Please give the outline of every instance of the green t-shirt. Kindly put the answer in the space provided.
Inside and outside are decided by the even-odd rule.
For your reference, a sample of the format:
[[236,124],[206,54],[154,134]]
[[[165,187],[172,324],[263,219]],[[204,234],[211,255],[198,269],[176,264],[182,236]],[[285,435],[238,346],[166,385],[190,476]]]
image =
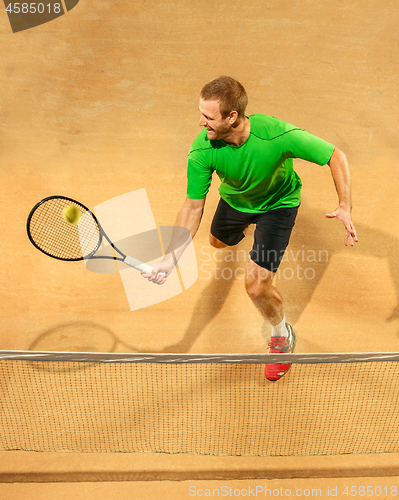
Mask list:
[[293,158],[300,158],[324,166],[331,158],[334,146],[315,136],[273,117],[258,114],[249,116],[251,128],[249,137],[245,143],[238,147],[232,146],[221,140],[209,140],[204,129],[193,142],[188,158],[188,175],[187,197],[191,199],[203,199],[209,190],[214,170],[222,181],[219,189],[220,195],[227,203],[237,210],[251,213],[266,212],[273,209],[285,207],[297,207],[300,203],[301,180],[293,167]]

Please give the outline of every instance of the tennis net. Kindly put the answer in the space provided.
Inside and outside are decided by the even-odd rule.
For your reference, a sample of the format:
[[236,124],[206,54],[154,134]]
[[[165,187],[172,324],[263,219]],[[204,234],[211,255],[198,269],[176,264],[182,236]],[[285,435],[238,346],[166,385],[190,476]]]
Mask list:
[[[92,452],[124,452],[183,453],[226,456],[269,456],[361,454],[399,452],[399,353],[295,354],[232,354],[228,355],[81,353],[71,352],[0,351],[0,449],[6,450]],[[293,363],[290,371],[277,382],[269,382],[263,375],[263,364],[276,361]]]

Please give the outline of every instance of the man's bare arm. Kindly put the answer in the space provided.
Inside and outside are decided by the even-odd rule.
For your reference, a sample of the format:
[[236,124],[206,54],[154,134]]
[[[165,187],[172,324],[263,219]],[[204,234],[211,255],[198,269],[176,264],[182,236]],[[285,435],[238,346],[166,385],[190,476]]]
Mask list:
[[325,215],[329,218],[333,218],[336,217],[342,221],[346,229],[345,244],[346,246],[350,240],[351,247],[358,240],[356,230],[352,222],[351,215],[352,206],[351,193],[351,179],[349,167],[347,159],[344,153],[338,149],[336,147],[328,164],[333,178],[339,201],[339,206],[335,211]]

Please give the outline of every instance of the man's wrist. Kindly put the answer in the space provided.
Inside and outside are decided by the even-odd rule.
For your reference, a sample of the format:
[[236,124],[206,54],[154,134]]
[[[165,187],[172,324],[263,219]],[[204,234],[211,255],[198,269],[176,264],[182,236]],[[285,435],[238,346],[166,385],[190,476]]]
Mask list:
[[163,262],[164,262],[169,265],[176,265],[177,263],[177,258],[174,252],[170,252],[164,255]]

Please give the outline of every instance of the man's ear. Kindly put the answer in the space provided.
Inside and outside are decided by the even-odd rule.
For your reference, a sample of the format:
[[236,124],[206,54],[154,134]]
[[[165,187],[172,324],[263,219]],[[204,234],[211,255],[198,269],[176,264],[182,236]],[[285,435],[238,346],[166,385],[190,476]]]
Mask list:
[[229,122],[232,126],[237,120],[238,116],[238,112],[236,111],[231,111],[228,117],[229,118]]

